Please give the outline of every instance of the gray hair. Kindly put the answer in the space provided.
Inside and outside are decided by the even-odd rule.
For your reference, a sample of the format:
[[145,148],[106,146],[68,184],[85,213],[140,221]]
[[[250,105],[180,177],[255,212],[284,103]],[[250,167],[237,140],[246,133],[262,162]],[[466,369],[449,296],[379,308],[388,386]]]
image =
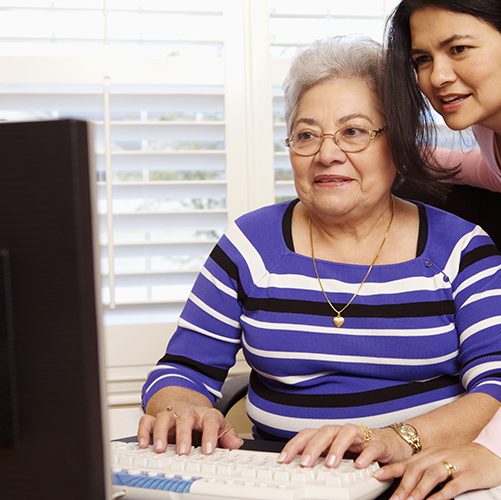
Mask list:
[[288,74],[283,84],[285,111],[285,118],[288,136],[292,133],[292,128],[300,101],[305,92],[315,86],[330,80],[342,78],[359,79],[365,82],[374,94],[376,105],[383,116],[380,88],[382,81],[383,51],[379,43],[365,36],[355,36],[338,36],[315,41],[309,48],[299,54],[294,58]]

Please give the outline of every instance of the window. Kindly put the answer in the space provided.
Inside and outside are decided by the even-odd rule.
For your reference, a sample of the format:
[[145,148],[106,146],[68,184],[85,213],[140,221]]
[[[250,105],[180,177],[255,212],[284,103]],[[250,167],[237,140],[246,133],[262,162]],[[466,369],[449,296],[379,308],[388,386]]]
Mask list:
[[[142,378],[166,344],[165,324],[175,323],[202,263],[230,221],[251,209],[295,196],[290,165],[284,143],[283,100],[281,85],[293,54],[319,37],[360,31],[381,41],[385,18],[397,0],[311,0],[307,3],[289,0],[0,0],[0,120],[31,120],[73,117],[93,122],[95,143],[103,301],[109,348],[108,368],[113,405],[137,400]],[[146,339],[149,325],[163,325]]]

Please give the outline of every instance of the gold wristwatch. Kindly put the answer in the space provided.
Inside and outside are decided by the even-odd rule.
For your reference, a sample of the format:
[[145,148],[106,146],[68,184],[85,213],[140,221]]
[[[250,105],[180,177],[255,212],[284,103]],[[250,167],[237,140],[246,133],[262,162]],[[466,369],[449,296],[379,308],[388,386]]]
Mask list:
[[418,434],[416,429],[411,425],[407,423],[395,423],[388,426],[394,429],[397,434],[410,445],[413,451],[414,455],[422,450],[422,445]]

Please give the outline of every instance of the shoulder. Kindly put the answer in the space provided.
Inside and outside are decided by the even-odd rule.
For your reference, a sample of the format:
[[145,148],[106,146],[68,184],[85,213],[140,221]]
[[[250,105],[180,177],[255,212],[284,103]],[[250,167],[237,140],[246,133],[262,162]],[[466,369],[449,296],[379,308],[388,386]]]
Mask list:
[[284,217],[288,209],[293,207],[296,201],[288,201],[273,205],[267,206],[245,214],[234,221],[228,228],[219,244],[226,248],[228,244],[235,248],[240,254],[249,256],[257,254],[268,257],[282,255],[287,249],[284,237],[283,225]]

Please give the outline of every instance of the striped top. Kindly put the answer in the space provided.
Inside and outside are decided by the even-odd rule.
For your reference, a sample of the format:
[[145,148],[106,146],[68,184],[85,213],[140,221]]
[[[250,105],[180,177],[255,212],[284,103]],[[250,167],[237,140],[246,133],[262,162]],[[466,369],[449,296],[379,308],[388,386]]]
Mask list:
[[[294,253],[291,229],[292,212],[297,200],[266,207],[245,215],[232,224],[211,253],[195,284],[165,355],[151,372],[143,388],[143,409],[154,392],[172,384],[195,390],[212,399],[219,397],[222,385],[240,347],[252,369],[247,405],[247,411],[259,436],[286,440],[303,428],[352,422],[381,427],[397,421],[404,421],[452,401],[467,392],[483,392],[501,401],[501,256],[491,240],[481,228],[433,207],[419,204],[420,232],[416,259],[399,264],[375,266],[352,304],[342,313],[346,323],[339,329],[332,324],[334,314],[321,292],[311,258]],[[350,299],[367,273],[368,267],[317,260],[317,269],[330,300],[339,311]]]

